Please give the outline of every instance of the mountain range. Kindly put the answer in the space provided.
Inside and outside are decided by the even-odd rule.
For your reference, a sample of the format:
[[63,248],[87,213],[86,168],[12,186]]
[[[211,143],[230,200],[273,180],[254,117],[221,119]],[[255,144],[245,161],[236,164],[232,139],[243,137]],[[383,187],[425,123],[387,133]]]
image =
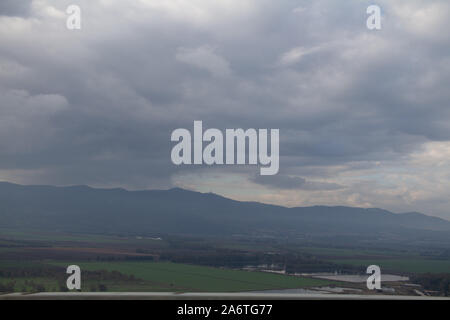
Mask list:
[[304,239],[321,239],[325,241],[346,240],[351,242],[355,238],[366,241],[390,242],[395,241],[439,244],[448,246],[450,242],[450,221],[414,212],[399,214],[376,208],[364,208],[337,206],[319,206],[290,208],[254,202],[244,202],[232,200],[212,193],[200,193],[177,188],[165,190],[128,191],[120,188],[110,189],[101,189],[84,186],[59,187],[53,186],[26,186],[0,181],[0,229],[51,231],[104,234],[153,235],[171,234],[205,236],[235,236]]

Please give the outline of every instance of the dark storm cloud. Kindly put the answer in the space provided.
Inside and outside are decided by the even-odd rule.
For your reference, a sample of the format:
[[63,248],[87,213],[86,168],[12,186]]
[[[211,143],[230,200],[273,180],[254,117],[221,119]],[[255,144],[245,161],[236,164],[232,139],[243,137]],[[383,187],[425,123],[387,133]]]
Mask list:
[[[441,34],[450,24],[442,15],[449,10],[447,1],[381,1],[384,17],[382,31],[370,32],[365,27],[367,2],[361,1],[203,1],[166,2],[162,1],[77,1],[82,9],[82,30],[70,31],[65,28],[65,8],[71,1],[34,1],[29,19],[11,19],[1,16],[0,45],[0,170],[8,178],[18,177],[27,183],[82,184],[159,188],[171,186],[172,177],[193,170],[188,167],[175,167],[170,160],[170,133],[178,127],[192,129],[193,120],[203,120],[205,128],[280,128],[280,164],[283,175],[271,177],[255,177],[231,166],[225,169],[248,177],[252,182],[278,189],[326,190],[339,192],[353,189],[336,178],[337,170],[348,171],[374,168],[377,161],[398,161],[419,150],[425,141],[450,141],[450,92],[450,41]],[[0,14],[25,16],[31,1],[1,1]],[[321,182],[325,176],[338,183]],[[424,7],[426,14],[415,14]]]
[[30,12],[30,7],[32,0],[2,0],[0,3],[0,16],[4,15],[5,16],[28,16]]

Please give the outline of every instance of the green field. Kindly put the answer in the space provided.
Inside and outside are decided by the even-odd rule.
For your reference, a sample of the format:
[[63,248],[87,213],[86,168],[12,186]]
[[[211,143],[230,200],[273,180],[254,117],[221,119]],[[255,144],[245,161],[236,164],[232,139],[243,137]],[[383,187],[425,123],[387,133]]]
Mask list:
[[450,273],[450,260],[443,249],[430,250],[401,248],[393,249],[365,247],[320,246],[291,243],[261,239],[204,239],[193,237],[166,237],[162,240],[150,237],[115,235],[93,235],[31,232],[27,233],[10,232],[0,238],[0,292],[10,292],[65,291],[67,275],[65,271],[67,266],[73,264],[80,265],[82,272],[82,291],[137,292],[165,291],[174,292],[236,292],[291,289],[333,285],[338,283],[334,281],[256,271],[245,271],[243,267],[265,268],[272,265],[275,269],[284,268],[292,273],[338,272],[342,273],[357,274],[363,273],[368,266],[374,264],[380,266],[383,273],[405,274],[422,273]]
[[[124,274],[133,275],[137,278],[142,280],[154,291],[181,291],[226,292],[251,291],[259,290],[280,289],[301,288],[314,286],[329,285],[331,281],[260,272],[245,271],[181,264],[157,262],[81,262],[75,263],[81,267],[81,270],[91,271],[96,270],[118,271]],[[121,287],[119,291],[130,291],[134,288],[125,288]],[[143,289],[151,291],[141,286],[134,289],[139,290]],[[62,265],[59,263],[53,263],[56,265]]]

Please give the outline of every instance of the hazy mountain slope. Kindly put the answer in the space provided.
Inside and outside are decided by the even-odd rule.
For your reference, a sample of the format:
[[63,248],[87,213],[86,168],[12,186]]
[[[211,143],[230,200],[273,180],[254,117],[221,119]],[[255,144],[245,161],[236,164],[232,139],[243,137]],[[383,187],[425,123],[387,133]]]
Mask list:
[[340,235],[368,235],[377,236],[389,234],[397,236],[450,238],[450,221],[415,213],[395,214],[385,210],[344,207],[329,207],[323,206],[288,208],[252,202],[238,202],[213,194],[206,194],[179,189],[142,191],[127,191],[123,189],[96,189],[84,186],[63,187],[43,186],[24,186],[0,182],[0,227],[4,228],[106,233],[130,233],[134,234],[169,233],[207,235],[228,235],[237,234],[274,236],[293,236],[305,234]]

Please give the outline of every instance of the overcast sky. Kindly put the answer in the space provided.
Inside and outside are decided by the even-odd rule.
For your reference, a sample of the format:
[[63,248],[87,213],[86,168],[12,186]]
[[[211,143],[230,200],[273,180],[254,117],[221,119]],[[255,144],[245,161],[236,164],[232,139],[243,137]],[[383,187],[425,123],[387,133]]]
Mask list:
[[[382,8],[382,30],[368,31],[366,9],[373,1],[207,0],[0,0],[0,180],[25,184],[86,185],[135,189],[169,188],[176,186],[204,192],[214,192],[239,200],[253,200],[290,206],[302,206],[319,204],[379,207],[397,212],[418,211],[450,219],[450,2],[446,0],[380,0],[375,2]],[[193,120],[202,120],[204,128],[280,128],[280,173],[275,176],[260,176],[256,166],[197,167],[173,165],[170,158],[172,131],[177,128],[193,129]],[[75,3],[82,8],[82,31],[66,29],[66,7]]]

